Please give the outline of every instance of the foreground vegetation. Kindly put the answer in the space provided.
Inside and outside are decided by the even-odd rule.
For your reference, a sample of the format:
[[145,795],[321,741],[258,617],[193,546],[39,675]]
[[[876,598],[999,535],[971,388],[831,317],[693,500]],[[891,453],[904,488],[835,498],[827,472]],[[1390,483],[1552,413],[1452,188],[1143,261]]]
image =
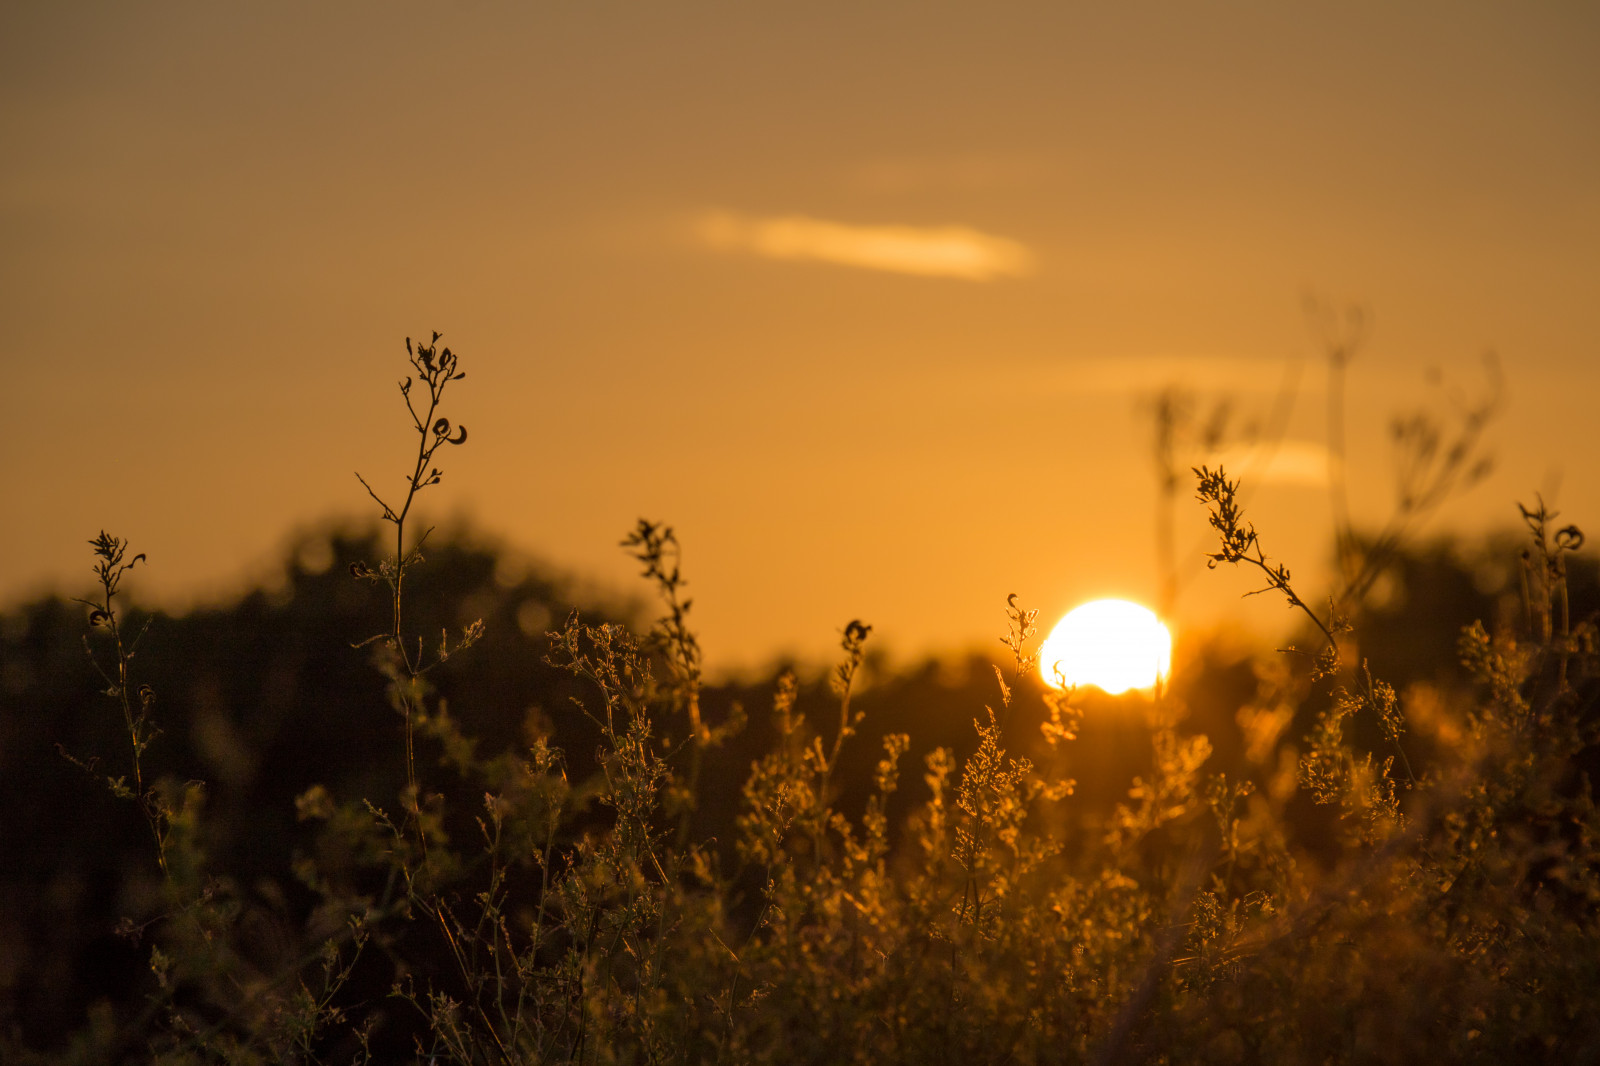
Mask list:
[[[388,719],[352,752],[320,752],[331,778],[237,771],[279,790],[274,810],[229,798],[230,769],[260,756],[238,737],[195,744],[225,780],[203,784],[165,729],[163,686],[182,684],[183,663],[163,663],[161,630],[123,607],[123,582],[146,563],[114,535],[93,541],[99,593],[82,604],[103,704],[71,710],[112,724],[119,742],[77,732],[59,738],[77,790],[97,789],[142,836],[140,869],[118,869],[119,948],[130,967],[73,1022],[70,1040],[15,1024],[6,1061],[319,1062],[1112,1062],[1567,1061],[1600,1056],[1600,827],[1592,784],[1600,677],[1594,623],[1577,607],[1582,533],[1536,505],[1510,568],[1513,610],[1464,627],[1444,661],[1385,678],[1382,614],[1364,595],[1407,556],[1382,538],[1340,538],[1343,588],[1317,610],[1247,520],[1235,480],[1202,467],[1192,482],[1217,534],[1211,565],[1250,567],[1306,621],[1303,648],[1246,667],[1236,700],[1217,696],[1215,674],[1121,702],[1037,684],[1035,612],[1007,599],[1002,660],[958,686],[972,702],[957,736],[901,691],[897,713],[868,685],[871,626],[849,621],[826,689],[790,673],[738,694],[706,686],[673,530],[643,520],[624,542],[661,602],[656,623],[640,628],[577,613],[552,620],[539,663],[473,690],[474,657],[499,670],[508,618],[459,618],[473,599],[430,586],[412,508],[467,433],[442,413],[460,364],[437,338],[413,347],[402,392],[418,439],[402,498],[376,501],[389,541],[343,541],[319,573],[361,629],[312,654],[355,661],[387,699]],[[470,706],[498,699],[540,701],[507,714]]]

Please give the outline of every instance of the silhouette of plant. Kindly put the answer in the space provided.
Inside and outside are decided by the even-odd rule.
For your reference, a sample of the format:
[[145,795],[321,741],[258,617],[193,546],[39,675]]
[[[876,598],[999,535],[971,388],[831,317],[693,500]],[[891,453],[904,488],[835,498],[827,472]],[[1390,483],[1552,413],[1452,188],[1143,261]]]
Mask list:
[[[1465,628],[1456,649],[1468,680],[1458,691],[1373,676],[1345,571],[1324,612],[1315,610],[1245,516],[1238,482],[1204,465],[1194,470],[1217,542],[1207,562],[1251,567],[1306,623],[1317,650],[1248,664],[1246,690],[1219,715],[1201,712],[1220,697],[1183,671],[1154,693],[1114,697],[1037,678],[1037,612],[1007,596],[1003,661],[986,666],[955,721],[931,706],[892,706],[866,660],[870,625],[848,621],[828,674],[792,669],[744,690],[707,682],[674,529],[642,519],[622,542],[665,608],[645,632],[574,610],[538,647],[519,646],[550,678],[515,743],[485,744],[461,686],[487,663],[455,656],[493,631],[480,620],[434,645],[414,632],[430,601],[413,503],[439,477],[438,450],[467,439],[440,411],[459,359],[431,344],[407,347],[412,373],[400,386],[419,439],[403,497],[389,504],[362,479],[392,530],[393,554],[349,567],[354,578],[387,589],[388,627],[367,641],[383,679],[362,678],[381,715],[380,687],[404,726],[404,759],[377,759],[388,775],[294,782],[297,840],[281,887],[264,875],[251,885],[206,847],[213,814],[194,780],[153,771],[148,756],[159,730],[138,627],[125,620],[120,583],[145,558],[102,532],[85,644],[132,750],[126,772],[96,778],[137,807],[155,842],[161,898],[127,897],[124,931],[144,973],[119,1007],[94,1008],[58,1061],[538,1063],[685,1062],[1584,1061],[1600,1053],[1600,811],[1587,770],[1600,746],[1600,640],[1575,596],[1585,537],[1542,503],[1522,509],[1521,612]],[[1451,444],[1411,429],[1411,516],[1469,478],[1483,416]],[[0,1034],[3,1061],[44,1061],[13,1035]],[[744,730],[743,701],[771,706]],[[1351,539],[1358,575],[1374,554]],[[399,815],[368,780],[400,793]]]

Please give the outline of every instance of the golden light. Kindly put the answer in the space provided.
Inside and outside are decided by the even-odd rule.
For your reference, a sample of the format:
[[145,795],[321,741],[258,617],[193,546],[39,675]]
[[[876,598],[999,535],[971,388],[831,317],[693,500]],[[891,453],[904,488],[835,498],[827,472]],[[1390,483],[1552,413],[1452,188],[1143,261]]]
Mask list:
[[1170,632],[1152,611],[1126,600],[1108,599],[1082,604],[1063,617],[1040,647],[1040,668],[1045,681],[1053,686],[1093,685],[1112,695],[1152,687],[1170,673],[1172,641]]

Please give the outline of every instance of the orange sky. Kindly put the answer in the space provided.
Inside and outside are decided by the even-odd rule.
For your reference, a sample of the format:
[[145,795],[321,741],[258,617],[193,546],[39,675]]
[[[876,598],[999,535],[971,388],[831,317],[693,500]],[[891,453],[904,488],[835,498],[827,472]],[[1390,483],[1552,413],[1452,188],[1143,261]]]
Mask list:
[[[1475,389],[1484,350],[1500,353],[1511,403],[1493,433],[1498,473],[1439,517],[1436,527],[1506,525],[1534,491],[1554,492],[1568,519],[1600,528],[1594,418],[1600,371],[1600,15],[1592,5],[1368,4],[1046,5],[459,4],[9,4],[0,10],[0,318],[5,327],[0,415],[12,442],[0,544],[0,596],[86,590],[88,537],[105,526],[151,556],[137,588],[174,605],[221,594],[262,573],[292,528],[367,512],[353,469],[397,483],[409,440],[393,386],[403,370],[402,337],[442,329],[470,372],[450,413],[473,430],[430,502],[552,562],[627,588],[631,566],[614,545],[640,514],[677,526],[710,661],[729,668],[786,651],[821,655],[858,615],[899,655],[991,638],[1009,591],[1053,617],[1092,595],[1153,597],[1154,483],[1140,398],[1168,381],[1235,396],[1243,413],[1264,413],[1290,359],[1307,360],[1278,474],[1251,503],[1269,546],[1310,583],[1328,553],[1328,494],[1313,476],[1324,435],[1322,371],[1301,296],[1361,301],[1377,325],[1351,372],[1351,468],[1358,516],[1381,519],[1394,493],[1385,427],[1394,411],[1440,400],[1426,374]],[[1280,620],[1278,606],[1240,604],[1243,576],[1206,574],[1187,585],[1179,618]],[[1192,568],[1204,523],[1198,506],[1182,509],[1179,542]]]

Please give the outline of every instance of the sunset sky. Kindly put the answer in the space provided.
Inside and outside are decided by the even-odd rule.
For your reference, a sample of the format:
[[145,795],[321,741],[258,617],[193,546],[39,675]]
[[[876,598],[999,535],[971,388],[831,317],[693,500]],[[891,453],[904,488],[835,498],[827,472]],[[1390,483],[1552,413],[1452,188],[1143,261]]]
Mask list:
[[[1350,365],[1349,470],[1357,518],[1381,522],[1394,502],[1391,416],[1482,392],[1489,350],[1506,373],[1506,408],[1490,433],[1496,473],[1434,518],[1431,530],[1503,528],[1541,490],[1573,521],[1600,531],[1600,7],[1581,4],[950,4],[16,3],[0,7],[0,321],[9,458],[0,550],[0,598],[88,590],[88,538],[104,527],[150,555],[133,591],[171,606],[218,599],[263,576],[295,530],[372,512],[353,471],[393,490],[413,445],[397,392],[407,337],[442,331],[468,373],[445,412],[472,429],[426,506],[608,589],[634,588],[618,541],[641,514],[676,526],[710,663],[753,668],[781,653],[822,656],[857,616],[898,656],[993,641],[1008,592],[1054,619],[1085,598],[1157,595],[1150,395],[1170,383],[1234,401],[1238,425],[1265,419],[1284,380],[1298,383],[1285,437],[1250,504],[1269,547],[1314,589],[1329,557],[1324,361],[1305,296],[1370,310],[1371,336]],[[1260,630],[1287,620],[1281,605],[1240,599],[1246,576],[1203,572],[1204,513],[1185,486],[1177,538],[1186,573],[1179,627],[1231,619]]]

